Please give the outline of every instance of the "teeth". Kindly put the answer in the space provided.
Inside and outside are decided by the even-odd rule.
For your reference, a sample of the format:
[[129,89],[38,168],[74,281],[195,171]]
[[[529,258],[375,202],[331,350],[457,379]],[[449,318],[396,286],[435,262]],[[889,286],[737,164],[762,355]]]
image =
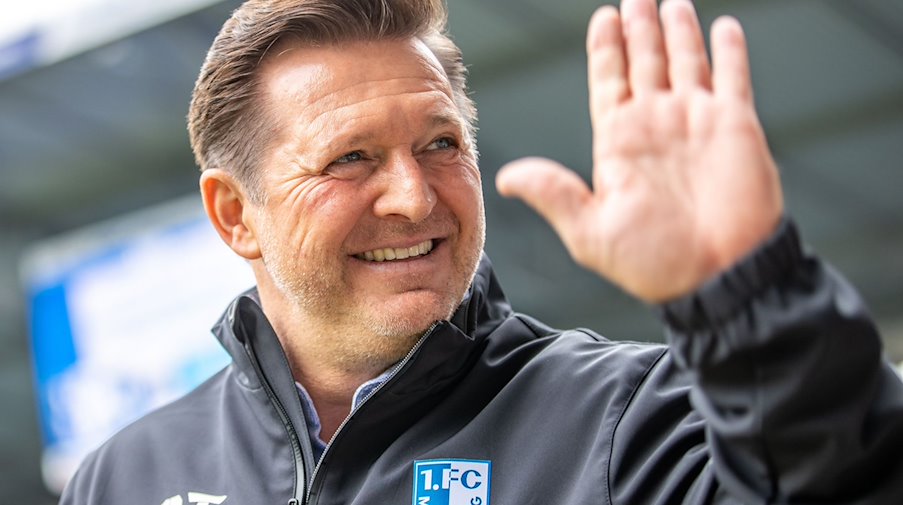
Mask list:
[[410,248],[385,248],[368,251],[355,256],[359,259],[380,262],[386,261],[406,259],[427,254],[433,249],[433,240],[427,240]]

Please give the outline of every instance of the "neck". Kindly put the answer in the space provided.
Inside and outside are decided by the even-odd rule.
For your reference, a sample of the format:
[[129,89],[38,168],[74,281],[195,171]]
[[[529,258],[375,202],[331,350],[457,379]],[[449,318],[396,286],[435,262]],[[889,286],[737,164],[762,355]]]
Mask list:
[[362,384],[384,372],[393,363],[380,363],[363,360],[350,360],[329,351],[336,340],[336,335],[316,330],[313,326],[302,324],[286,324],[278,322],[272,323],[288,360],[294,379],[303,385],[313,401],[321,422],[321,439],[329,441],[338,427],[350,413],[353,397],[358,387]]
[[[321,439],[328,441],[350,412],[354,393],[361,384],[378,376],[400,359],[404,355],[373,353],[372,341],[361,328],[346,328],[331,322],[323,322],[311,318],[270,286],[258,282],[258,289],[263,310],[277,335],[287,358],[294,379],[302,385],[311,397],[321,422]],[[415,344],[417,338],[412,338],[407,350]]]
[[293,370],[295,380],[302,384],[312,400],[320,420],[321,427],[320,438],[327,442],[332,438],[338,428],[350,413],[354,394],[361,384],[379,375],[382,371],[366,374],[355,375],[346,373],[334,373],[322,370],[318,372],[308,373],[304,368],[299,368],[297,372]]
[[[323,349],[329,345],[322,345],[330,337],[321,333],[309,333],[297,334],[290,329],[273,325],[287,357],[294,379],[303,385],[313,401],[321,422],[321,438],[326,441],[330,440],[334,433],[350,412],[354,394],[360,385],[384,372],[391,364],[358,363],[356,367],[326,356]],[[292,328],[304,328],[293,324]]]

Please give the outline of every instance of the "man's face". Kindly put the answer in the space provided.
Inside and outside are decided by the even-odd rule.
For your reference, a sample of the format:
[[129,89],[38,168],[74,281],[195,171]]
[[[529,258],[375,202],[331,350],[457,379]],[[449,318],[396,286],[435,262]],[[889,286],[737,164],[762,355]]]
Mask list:
[[472,279],[484,242],[484,223],[480,176],[465,123],[454,103],[449,83],[435,58],[419,40],[403,40],[307,48],[280,45],[261,70],[266,103],[279,129],[275,143],[261,164],[265,202],[257,208],[257,233],[266,270],[281,294],[314,330],[345,334],[356,345],[380,345],[380,341],[368,343],[364,337],[391,338],[416,336],[437,320],[448,318],[461,300]]

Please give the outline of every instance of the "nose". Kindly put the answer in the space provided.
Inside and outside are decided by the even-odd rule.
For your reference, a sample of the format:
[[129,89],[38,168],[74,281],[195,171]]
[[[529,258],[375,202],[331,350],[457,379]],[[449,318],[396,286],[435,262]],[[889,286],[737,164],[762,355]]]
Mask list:
[[429,216],[436,204],[437,199],[436,194],[419,162],[410,154],[393,156],[385,166],[379,168],[378,184],[380,192],[374,204],[374,212],[377,217],[386,218],[396,216],[412,222],[419,222]]

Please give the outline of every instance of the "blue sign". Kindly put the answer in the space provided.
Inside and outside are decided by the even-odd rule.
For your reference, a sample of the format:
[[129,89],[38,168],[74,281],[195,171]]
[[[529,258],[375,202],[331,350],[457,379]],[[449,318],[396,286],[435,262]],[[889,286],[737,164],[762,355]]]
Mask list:
[[25,35],[4,45],[0,45],[0,80],[8,78],[37,66],[41,63],[39,54],[41,38],[37,32],[33,30],[27,32]]

